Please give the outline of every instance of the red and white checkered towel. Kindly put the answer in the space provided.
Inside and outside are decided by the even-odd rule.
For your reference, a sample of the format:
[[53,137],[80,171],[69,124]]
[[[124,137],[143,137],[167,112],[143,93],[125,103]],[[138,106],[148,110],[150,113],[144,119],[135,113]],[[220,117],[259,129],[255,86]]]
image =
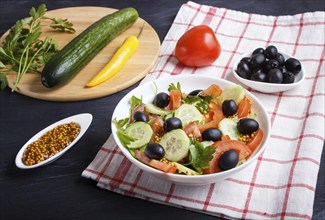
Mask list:
[[[280,50],[297,57],[302,63],[306,72],[306,79],[299,87],[286,92],[274,94],[265,94],[251,90],[261,101],[265,106],[271,119],[272,129],[271,138],[266,149],[257,161],[237,175],[222,182],[204,186],[183,186],[163,181],[144,172],[133,165],[124,157],[111,136],[100,150],[93,161],[81,175],[90,178],[98,182],[98,186],[118,193],[151,201],[180,207],[212,215],[244,219],[311,219],[312,215],[315,190],[324,140],[324,99],[325,95],[324,88],[325,67],[324,63],[325,51],[325,12],[319,12],[299,14],[294,16],[279,16],[279,17],[250,14],[188,2],[181,7],[161,47],[161,53],[155,67],[143,81],[147,81],[162,77],[168,77],[179,74],[209,74],[238,83],[232,76],[232,66],[234,62],[241,54],[259,47],[265,47],[272,44]],[[199,24],[207,24],[214,30],[222,47],[222,54],[213,65],[203,68],[188,68],[179,64],[173,55],[176,42],[185,31]]]

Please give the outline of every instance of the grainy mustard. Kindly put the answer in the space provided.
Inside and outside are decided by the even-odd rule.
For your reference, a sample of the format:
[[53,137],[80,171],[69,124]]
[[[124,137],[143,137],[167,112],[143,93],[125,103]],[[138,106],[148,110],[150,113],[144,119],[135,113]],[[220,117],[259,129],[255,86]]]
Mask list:
[[74,122],[64,124],[60,125],[47,132],[43,135],[37,140],[30,144],[28,146],[24,152],[22,160],[25,165],[29,166],[37,164],[53,156],[64,149],[66,147],[77,137],[80,131],[80,125]]
[[257,132],[253,132],[253,133],[249,135],[249,134],[244,135],[242,134],[241,133],[238,139],[240,141],[244,143],[245,144],[247,144],[251,139],[252,141],[252,137],[253,139],[254,137],[256,133]]

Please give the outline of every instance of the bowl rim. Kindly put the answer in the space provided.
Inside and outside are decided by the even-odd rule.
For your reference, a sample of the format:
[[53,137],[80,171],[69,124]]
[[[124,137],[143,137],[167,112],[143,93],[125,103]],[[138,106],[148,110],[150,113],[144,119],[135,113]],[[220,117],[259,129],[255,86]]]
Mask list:
[[[31,169],[46,165],[52,162],[53,162],[60,157],[77,143],[79,140],[85,133],[88,129],[92,121],[93,117],[90,113],[81,113],[76,115],[75,115],[65,118],[62,119],[49,125],[34,135],[21,147],[16,156],[15,161],[16,166],[21,169]],[[25,165],[22,161],[22,159],[24,152],[30,143],[34,142],[35,141],[48,131],[58,126],[70,122],[76,122],[80,127],[80,131],[77,137],[67,146],[62,150],[54,155],[39,163],[29,166]]]
[[[285,90],[288,90],[301,84],[305,79],[305,72],[303,64],[301,62],[301,71],[297,74],[301,74],[301,78],[297,81],[293,83],[283,84],[285,83],[275,83],[261,82],[250,80],[240,77],[236,71],[237,70],[237,66],[241,60],[242,58],[247,57],[252,55],[253,51],[251,51],[243,54],[236,60],[233,66],[232,71],[235,77],[241,82],[247,86],[259,91],[259,89],[256,89],[251,86],[252,85],[261,85],[269,87],[286,88],[288,88]],[[283,51],[279,50],[278,52],[284,55],[289,58],[293,58],[297,59],[297,58]]]
[[120,101],[117,105],[113,112],[112,116],[111,129],[114,139],[117,145],[124,155],[135,165],[142,170],[147,172],[157,174],[164,175],[174,178],[169,181],[178,182],[199,179],[209,179],[215,177],[217,182],[217,179],[232,173],[235,173],[245,168],[257,158],[265,149],[270,137],[271,129],[270,123],[270,119],[265,108],[258,98],[246,89],[245,88],[246,95],[253,99],[256,104],[260,107],[264,115],[265,115],[266,131],[263,131],[265,135],[264,142],[259,146],[258,150],[251,155],[246,162],[241,165],[226,171],[224,171],[217,173],[192,176],[178,174],[166,173],[151,167],[141,162],[131,155],[127,148],[122,145],[116,133],[116,127],[113,121],[114,117],[119,109],[121,104],[127,100],[129,100],[132,94],[136,91],[141,89],[141,88],[156,84],[157,86],[162,81],[169,81],[169,83],[176,82],[181,79],[185,77],[190,77],[194,79],[199,80],[204,78],[210,80],[211,84],[214,83],[218,84],[218,82],[222,84],[222,87],[233,85],[239,85],[229,81],[214,77],[202,75],[189,75],[185,74],[176,76],[161,78],[148,82],[135,88],[125,95]]

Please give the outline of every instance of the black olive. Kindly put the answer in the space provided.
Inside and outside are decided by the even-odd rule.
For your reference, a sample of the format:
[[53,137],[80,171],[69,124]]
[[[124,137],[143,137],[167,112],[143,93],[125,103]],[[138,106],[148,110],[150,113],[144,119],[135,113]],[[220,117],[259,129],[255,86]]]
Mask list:
[[279,66],[283,66],[285,64],[285,60],[284,56],[280,53],[277,53],[275,58],[274,59],[278,61],[279,65]]
[[147,157],[151,159],[154,159],[158,160],[162,159],[165,155],[165,151],[163,147],[159,144],[155,143],[151,143],[147,145],[144,152]]
[[136,122],[138,121],[147,122],[148,120],[147,116],[144,112],[138,111],[137,111],[133,113],[132,116],[132,121]]
[[197,90],[191,91],[188,95],[192,96],[196,96],[199,95],[200,91],[201,92],[203,91],[199,89]]
[[237,166],[237,165],[239,161],[239,156],[237,152],[238,151],[233,150],[229,150],[225,152],[220,156],[218,163],[219,168],[223,171],[231,169]]
[[237,70],[236,71],[240,77],[247,79],[249,79],[250,78],[252,74],[248,64],[244,62],[240,62],[237,66]]
[[180,119],[175,117],[172,117],[165,120],[164,125],[164,129],[167,133],[168,132],[172,130],[182,128],[182,123]]
[[228,117],[229,116],[235,115],[237,112],[237,105],[235,101],[233,100],[225,100],[222,104],[222,111],[224,115]]
[[265,60],[265,58],[264,54],[256,54],[252,56],[251,60],[251,64],[253,69],[260,69]]
[[252,69],[251,58],[252,57],[245,57],[241,59],[240,62],[242,62],[246,63],[249,67],[251,69]]
[[213,142],[220,140],[221,140],[222,134],[220,130],[216,128],[209,128],[205,130],[204,130],[202,134],[202,140],[205,141],[215,141]]
[[154,101],[153,101],[155,105],[161,108],[164,108],[169,104],[170,98],[168,94],[164,92],[160,92],[162,93],[159,93],[155,96]]
[[267,76],[264,72],[260,71],[259,71],[255,73],[254,73],[251,78],[251,80],[261,82],[266,82],[266,76]]
[[267,47],[264,52],[265,57],[269,59],[275,59],[278,52],[277,48],[275,46],[271,45]]
[[279,62],[277,60],[271,59],[273,60],[268,60],[263,63],[262,69],[264,73],[268,73],[271,69],[276,68],[280,67],[279,66]]
[[287,70],[293,73],[294,74],[296,74],[300,72],[302,68],[301,65],[301,64],[297,59],[293,58],[290,58],[286,60],[285,64],[286,70]]
[[295,80],[295,75],[292,73],[288,71],[287,71],[283,73],[283,82],[281,83],[289,84],[294,82]]
[[286,70],[284,66],[281,66],[277,68],[283,73],[287,71]]
[[249,57],[245,57],[241,59],[240,62],[243,62],[249,64],[251,62],[251,58]]
[[259,129],[259,124],[256,120],[249,118],[245,118],[240,120],[239,121],[237,124],[237,129],[240,134],[245,134],[243,135],[250,134],[251,134]]
[[268,80],[267,81],[271,83],[282,83],[283,79],[283,73],[277,68],[273,68],[275,69],[272,69],[268,72],[267,77]]
[[252,54],[252,55],[259,54],[263,54],[264,53],[264,49],[262,48],[258,48],[254,50]]

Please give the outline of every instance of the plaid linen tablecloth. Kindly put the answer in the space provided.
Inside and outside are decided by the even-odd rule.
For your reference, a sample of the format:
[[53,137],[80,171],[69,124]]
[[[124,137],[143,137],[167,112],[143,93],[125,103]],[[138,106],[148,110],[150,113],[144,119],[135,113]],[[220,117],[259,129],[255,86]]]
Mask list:
[[[111,135],[92,162],[82,173],[83,177],[90,178],[98,182],[98,186],[121,194],[217,216],[228,218],[251,219],[311,219],[313,211],[313,205],[321,154],[324,142],[324,94],[325,20],[325,12],[304,13],[291,16],[267,16],[240,12],[188,2],[181,7],[167,35],[162,44],[160,56],[154,68],[143,81],[148,81],[161,77],[169,77],[180,74],[206,74],[236,82],[232,74],[232,66],[235,60],[241,55],[258,47],[265,47],[269,45],[274,45],[280,50],[297,57],[302,63],[306,72],[306,79],[300,86],[290,91],[272,94],[265,94],[247,88],[259,98],[266,108],[271,120],[272,130],[270,140],[266,149],[258,160],[238,174],[221,182],[203,186],[185,186],[167,182],[147,174],[133,165],[122,153],[116,145]],[[199,24],[207,24],[214,30],[222,48],[221,56],[211,66],[202,68],[189,68],[179,64],[173,54],[176,42],[185,31]]]

